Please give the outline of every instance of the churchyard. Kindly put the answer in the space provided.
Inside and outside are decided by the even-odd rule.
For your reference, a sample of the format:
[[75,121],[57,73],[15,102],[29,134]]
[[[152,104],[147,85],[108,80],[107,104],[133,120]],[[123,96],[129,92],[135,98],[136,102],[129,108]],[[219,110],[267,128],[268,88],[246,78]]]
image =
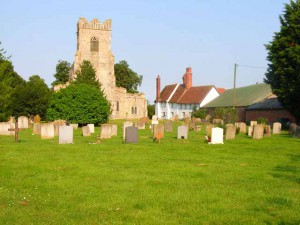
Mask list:
[[[59,142],[69,143],[70,139],[64,136],[60,139],[60,128],[43,125],[26,129],[20,123],[19,142],[15,143],[14,136],[0,136],[0,224],[300,224],[300,139],[291,137],[287,131],[275,132],[280,134],[267,133],[262,139],[249,136],[243,124],[236,124],[244,133],[224,133],[224,137],[207,137],[206,132],[212,134],[221,132],[219,128],[193,125],[193,131],[186,129],[183,121],[167,123],[164,129],[159,125],[159,130],[152,132],[148,125],[136,123],[136,129],[129,127],[134,123],[128,123],[129,130],[133,135],[129,137],[123,136],[122,120],[110,121],[114,126],[105,125],[102,131],[97,127],[72,129],[72,144],[59,144]],[[252,135],[264,133],[259,126],[253,126]],[[45,129],[46,140],[37,134]],[[64,127],[61,133],[68,133],[70,129]],[[207,144],[209,138],[211,142],[216,142],[221,144]],[[229,125],[228,131],[236,129]],[[54,137],[47,138],[50,132]],[[154,137],[160,141],[153,141]]]

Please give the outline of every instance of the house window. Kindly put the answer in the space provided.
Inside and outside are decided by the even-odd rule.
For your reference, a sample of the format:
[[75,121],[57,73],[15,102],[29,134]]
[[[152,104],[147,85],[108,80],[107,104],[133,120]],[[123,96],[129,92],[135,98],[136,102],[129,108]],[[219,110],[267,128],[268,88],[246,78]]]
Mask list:
[[90,42],[90,51],[98,52],[99,50],[99,41],[96,37],[92,37],[91,41]]
[[185,112],[182,112],[182,117],[185,118]]

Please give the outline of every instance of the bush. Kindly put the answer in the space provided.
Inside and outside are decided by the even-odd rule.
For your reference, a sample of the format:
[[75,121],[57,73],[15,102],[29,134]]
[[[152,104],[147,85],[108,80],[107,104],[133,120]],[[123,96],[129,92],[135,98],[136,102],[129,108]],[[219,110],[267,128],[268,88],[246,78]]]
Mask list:
[[221,119],[226,123],[224,124],[230,123],[234,124],[238,119],[238,113],[236,109],[230,108],[216,108],[214,112],[213,118],[214,117],[216,119]]
[[191,116],[196,118],[205,119],[205,118],[207,114],[207,110],[205,109],[197,109],[199,110],[194,109],[194,111],[193,111]]
[[268,123],[268,118],[265,118],[261,117],[257,119],[257,123],[260,124],[264,124],[264,125]]

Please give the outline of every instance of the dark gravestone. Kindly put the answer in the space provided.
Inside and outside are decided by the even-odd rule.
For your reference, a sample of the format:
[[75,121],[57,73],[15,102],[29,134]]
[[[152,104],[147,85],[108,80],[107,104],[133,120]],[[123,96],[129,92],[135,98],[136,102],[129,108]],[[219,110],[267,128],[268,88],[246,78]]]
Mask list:
[[297,125],[295,123],[291,123],[289,127],[289,134],[294,135],[296,131]]
[[165,121],[164,124],[164,128],[165,130],[163,131],[168,132],[173,132],[173,122],[171,121]]
[[296,138],[300,138],[300,126],[297,126],[295,130],[294,137]]
[[125,143],[138,143],[138,128],[133,126],[128,126],[130,127],[126,127],[125,130]]

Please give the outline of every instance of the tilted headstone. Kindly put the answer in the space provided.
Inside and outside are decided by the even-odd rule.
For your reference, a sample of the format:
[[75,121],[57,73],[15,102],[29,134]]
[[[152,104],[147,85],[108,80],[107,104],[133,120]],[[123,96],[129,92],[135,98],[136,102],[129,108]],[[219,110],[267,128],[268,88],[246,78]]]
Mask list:
[[118,130],[117,125],[115,124],[113,124],[111,125],[112,129],[112,136],[117,136]]
[[253,129],[254,129],[253,132],[253,139],[262,139],[264,134],[264,125],[258,124],[259,125],[255,125]]
[[226,125],[226,134],[225,138],[226,140],[230,140],[235,139],[236,133],[236,126],[232,125],[228,125],[227,127]]
[[54,137],[54,127],[53,123],[43,123],[45,124],[41,124],[41,139],[53,139]]
[[27,125],[29,125],[29,121],[28,117],[24,116],[20,116],[19,118],[18,116],[18,128],[21,129],[26,129],[30,126]]
[[39,115],[35,115],[33,121],[35,123],[41,123],[41,119]]
[[73,142],[73,127],[69,126],[59,126],[59,144],[72,144]]
[[126,127],[133,126],[133,123],[130,121],[125,121],[123,124],[123,139],[125,139],[125,133]]
[[73,129],[78,129],[78,123],[73,123],[75,124],[70,124],[71,127],[73,127]]
[[91,136],[90,130],[88,126],[83,126],[82,129],[82,136],[86,137],[87,136]]
[[289,134],[294,135],[296,131],[297,125],[295,123],[291,123],[289,127]]
[[264,125],[264,136],[268,137],[271,136],[271,126],[269,125]]
[[101,125],[101,129],[100,138],[103,139],[110,139],[112,135],[112,128],[111,124],[103,124]]
[[144,130],[145,128],[145,123],[143,122],[137,122],[136,125],[137,128],[140,129]]
[[153,139],[155,139],[159,140],[164,137],[164,125],[162,124],[156,124],[158,125],[153,125]]
[[206,125],[206,135],[211,136],[212,130],[214,127],[213,125]]
[[252,136],[253,134],[253,127],[249,126],[248,129],[248,136]]
[[250,121],[250,126],[252,127],[256,125],[257,125],[257,121]]
[[187,139],[188,137],[188,127],[183,125],[179,126],[178,125],[177,132],[177,139]]
[[32,134],[35,135],[40,135],[41,133],[41,124],[39,123],[34,123],[33,127],[33,131]]
[[273,134],[280,134],[281,132],[281,125],[282,127],[281,123],[277,122],[276,122],[274,123],[273,124]]
[[0,125],[0,135],[7,136],[14,135],[14,132],[13,131],[9,131],[9,129],[13,129],[15,128],[15,124],[10,122],[1,122]]
[[300,138],[300,126],[297,126],[295,131],[294,136],[296,138]]
[[165,121],[164,124],[164,130],[165,128],[164,132],[173,132],[173,122],[171,121]]
[[236,124],[235,122],[235,126],[240,129],[239,132],[242,133],[246,133],[247,128],[246,123],[241,122],[237,122]]
[[91,133],[95,133],[95,131],[94,124],[87,124],[88,128],[89,126],[90,132]]
[[221,128],[215,127],[217,128],[212,128],[211,139],[211,144],[223,144],[223,129]]
[[130,127],[126,127],[125,132],[125,143],[138,143],[138,128],[133,126],[128,126]]

